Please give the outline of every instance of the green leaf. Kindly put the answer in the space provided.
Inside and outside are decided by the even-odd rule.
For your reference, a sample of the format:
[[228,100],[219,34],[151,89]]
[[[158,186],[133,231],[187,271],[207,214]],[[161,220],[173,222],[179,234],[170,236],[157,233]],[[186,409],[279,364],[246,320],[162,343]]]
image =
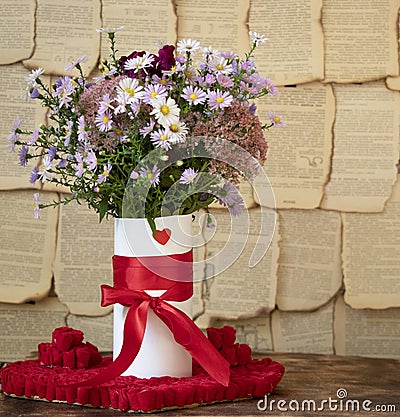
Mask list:
[[99,222],[101,223],[105,216],[107,212],[108,208],[108,197],[104,197],[100,203],[98,207],[99,209],[99,214],[100,218]]

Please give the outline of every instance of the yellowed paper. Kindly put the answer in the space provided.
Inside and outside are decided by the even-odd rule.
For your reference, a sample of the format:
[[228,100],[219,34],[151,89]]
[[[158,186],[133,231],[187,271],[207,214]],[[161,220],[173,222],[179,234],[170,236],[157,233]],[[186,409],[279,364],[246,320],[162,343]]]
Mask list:
[[[392,77],[390,76],[386,78],[386,85],[388,89],[400,91],[400,76],[394,76]],[[399,40],[400,38],[400,19],[398,18],[397,28],[398,34]],[[398,57],[400,63],[400,50],[397,45],[398,53]],[[400,7],[399,10],[399,15],[398,15],[400,18]]]
[[2,0],[0,4],[0,22],[1,32],[0,55],[0,65],[11,64],[29,58],[33,52],[34,48],[35,12],[36,6],[36,2],[31,0],[22,0],[18,1],[12,0]]
[[[257,315],[262,311],[271,311],[275,305],[277,260],[279,253],[278,243],[279,237],[277,226],[275,230],[270,247],[257,265],[253,267],[249,267],[250,258],[260,234],[261,209],[249,209],[250,227],[249,233],[240,230],[231,232],[230,216],[223,210],[211,210],[217,224],[215,233],[206,244],[207,252],[206,269],[215,273],[223,271],[214,277],[204,281],[203,297],[205,305],[205,313],[200,319],[199,323],[203,323],[214,318],[229,319],[246,318]],[[263,221],[264,223],[260,239],[266,241],[272,237],[273,227],[275,218],[272,211],[268,211]],[[243,242],[243,238],[245,243],[243,251],[239,252]],[[223,269],[222,265],[230,264],[228,269]]]
[[[24,61],[24,65],[30,68],[41,67],[45,69],[46,74],[56,74],[61,75],[66,74],[65,67],[84,55],[89,59],[81,65],[87,75],[97,66],[100,44],[100,35],[96,31],[101,25],[100,13],[101,5],[100,0],[71,0],[67,2],[60,0],[37,0],[35,35],[35,48],[33,56],[29,59]],[[75,71],[74,75],[79,75]]]
[[338,355],[350,355],[383,358],[391,358],[398,359],[399,355],[400,337],[400,308],[393,308],[380,310],[362,309],[353,309],[344,302],[343,296],[339,296],[336,302],[334,313],[334,331],[335,337],[334,341],[335,353]]
[[175,0],[178,20],[178,39],[184,39],[191,38],[200,41],[202,47],[212,47],[221,51],[231,51],[237,53],[241,58],[248,51],[250,46],[248,32],[247,19],[250,2],[249,0],[226,0],[218,2],[211,0],[204,0],[200,2],[196,0]]
[[56,262],[54,268],[55,290],[60,299],[69,309],[72,314],[95,316],[105,315],[111,311],[112,307],[100,307],[101,297],[100,284],[112,285],[112,257],[114,253],[113,228],[113,221],[104,220],[100,224],[98,215],[83,204],[79,205],[74,202],[60,207],[60,216],[57,240]]
[[321,19],[322,0],[304,0],[293,2],[282,0],[252,0],[249,17],[249,30],[262,34],[268,38],[267,43],[257,48],[254,55],[258,70],[273,80],[276,85],[300,84],[324,79],[324,43]]
[[346,290],[345,295],[345,301],[353,308],[366,308],[383,309],[391,307],[400,307],[400,246],[399,242],[400,228],[400,176],[393,190],[393,194],[385,206],[383,213],[342,213],[343,223],[343,255],[344,281]]
[[311,312],[283,312],[276,309],[272,314],[272,334],[274,346],[274,351],[281,352],[297,352],[321,354],[334,354],[333,345],[334,341],[333,332],[333,320],[334,302],[332,301],[315,311]]
[[400,97],[398,93],[387,89],[383,81],[359,85],[334,85],[334,91],[337,102],[336,120],[334,127],[334,144],[332,162],[332,169],[329,181],[326,186],[321,208],[333,210],[368,212],[382,212],[385,203],[389,197],[397,175],[397,164],[399,156]]
[[[2,221],[0,228],[0,257],[1,261],[0,276],[0,302],[17,303],[44,298],[50,290],[52,281],[52,265],[55,253],[55,244],[57,225],[58,211],[51,208],[42,211],[40,220],[34,220],[34,200],[33,191],[0,191],[0,198],[1,202],[0,209]],[[57,199],[57,194],[49,193],[39,193],[39,201],[49,203]]]
[[31,352],[37,352],[38,344],[44,342],[51,342],[52,333],[55,328],[65,326],[65,318],[68,312],[65,306],[55,297],[50,297],[33,304],[22,304],[18,305],[6,304],[0,304],[0,361],[9,362],[13,362],[19,360],[23,360],[28,356],[32,357]]
[[[332,127],[335,115],[335,105],[331,86],[314,83],[302,86],[281,88],[277,96],[264,96],[257,104],[257,112],[263,123],[269,124],[268,112],[271,111],[281,117],[287,126],[283,128],[274,127],[268,130],[265,134],[269,144],[269,148],[264,169],[271,183],[275,196],[277,208],[299,208],[308,209],[318,207],[322,198],[324,186],[329,176],[332,141]],[[255,195],[255,201],[259,202]]]
[[98,347],[99,351],[106,353],[112,352],[113,348],[113,314],[111,313],[104,316],[98,317],[79,316],[71,314],[67,316],[67,326],[84,331],[84,339]]
[[277,305],[280,310],[288,311],[299,310],[313,310],[320,307],[331,299],[341,287],[342,283],[341,252],[341,222],[340,213],[316,209],[314,210],[279,210],[280,236],[281,234],[279,263],[278,270]]
[[347,0],[323,0],[322,22],[325,38],[325,81],[342,83],[349,82],[364,82],[383,78],[389,75],[394,76],[399,76],[398,51],[398,28],[397,23],[400,0],[382,0],[378,2],[369,0],[355,0],[351,2]]
[[[31,160],[27,167],[20,167],[18,153],[22,146],[15,146],[13,151],[10,153],[7,141],[7,137],[13,128],[14,122],[18,119],[22,119],[21,129],[31,131],[36,127],[45,122],[45,111],[37,100],[31,100],[26,101],[21,98],[21,94],[26,88],[25,78],[31,73],[20,64],[14,64],[2,67],[0,74],[0,89],[1,93],[0,110],[2,116],[0,120],[0,130],[2,133],[2,139],[0,149],[1,170],[0,173],[0,190],[24,188],[40,188],[39,182],[33,187],[29,181],[30,173],[36,164]],[[30,136],[21,136],[21,140],[26,140]]]
[[[102,0],[103,9],[102,7],[103,26],[109,28],[116,28],[123,27],[123,30],[114,34],[117,42],[118,55],[129,54],[134,51],[146,50],[155,54],[163,44],[170,44],[174,45],[176,42],[176,27],[177,21],[172,1],[168,0]],[[102,34],[101,47],[103,57],[108,57],[110,52],[108,39],[106,34]]]

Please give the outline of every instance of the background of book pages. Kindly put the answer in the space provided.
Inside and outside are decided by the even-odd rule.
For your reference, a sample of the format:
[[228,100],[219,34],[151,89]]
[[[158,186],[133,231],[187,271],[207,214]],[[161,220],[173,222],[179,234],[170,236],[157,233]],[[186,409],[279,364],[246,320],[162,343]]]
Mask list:
[[[65,65],[85,54],[90,56],[84,71],[96,73],[99,54],[108,55],[108,43],[94,29],[101,27],[126,27],[117,37],[120,54],[143,49],[157,51],[156,41],[173,43],[182,38],[196,38],[204,45],[244,53],[249,47],[248,29],[264,34],[270,40],[256,51],[256,61],[260,72],[274,80],[279,87],[279,96],[262,99],[258,104],[258,114],[265,119],[267,110],[273,110],[284,117],[288,127],[267,132],[270,148],[265,170],[272,184],[277,204],[278,219],[273,241],[268,253],[254,269],[247,269],[248,259],[256,240],[252,233],[242,256],[230,269],[214,279],[196,285],[194,312],[200,327],[227,325],[236,326],[239,339],[261,352],[286,351],[396,358],[400,351],[400,185],[398,178],[400,108],[399,46],[398,20],[400,0],[299,0],[293,3],[282,0],[175,0],[2,0],[0,6],[0,135],[2,139],[0,149],[0,361],[18,360],[30,355],[39,342],[49,340],[53,329],[66,324],[84,330],[88,339],[105,351],[112,350],[112,309],[100,307],[99,284],[112,282],[111,259],[113,252],[112,220],[99,225],[97,215],[82,206],[71,205],[42,211],[41,221],[33,221],[33,190],[28,181],[29,169],[18,167],[16,154],[8,154],[6,138],[13,122],[20,115],[27,128],[45,120],[43,109],[34,102],[22,102],[19,97],[31,68],[44,67],[50,80],[63,73]],[[247,184],[242,185],[253,224],[260,216],[259,206]],[[220,230],[204,252],[196,251],[197,259],[217,251],[228,237]],[[40,193],[41,202],[59,197],[55,188],[46,186]],[[213,208],[212,212],[221,223],[227,219],[226,210]]]

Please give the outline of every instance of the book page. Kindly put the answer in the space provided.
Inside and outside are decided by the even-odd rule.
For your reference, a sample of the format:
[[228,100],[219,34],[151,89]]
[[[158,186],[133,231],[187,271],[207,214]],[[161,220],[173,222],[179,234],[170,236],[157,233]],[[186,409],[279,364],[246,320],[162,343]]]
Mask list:
[[66,205],[60,206],[60,216],[57,240],[56,260],[54,268],[55,290],[60,299],[69,309],[72,314],[96,316],[107,314],[112,310],[112,306],[104,308],[100,306],[101,299],[100,284],[112,285],[113,280],[112,267],[112,257],[114,253],[113,226],[113,221],[104,219],[100,224],[98,214],[88,208],[85,204],[79,205],[74,201]]
[[321,16],[322,0],[304,0],[293,2],[289,2],[285,0],[251,0],[249,19],[249,30],[265,35],[268,41],[257,49],[254,56],[257,67],[261,74],[266,74],[277,85],[299,84],[324,79],[324,39],[321,22]]
[[270,316],[264,314],[251,319],[237,320],[219,320],[213,321],[212,326],[219,328],[225,326],[231,326],[235,328],[236,332],[236,343],[247,344],[251,347],[253,352],[264,353],[273,351],[273,345],[270,324]]
[[100,34],[95,31],[102,26],[100,16],[101,4],[100,0],[71,0],[67,2],[60,0],[37,0],[35,35],[35,48],[33,56],[29,59],[24,61],[24,65],[29,68],[44,68],[46,74],[55,74],[62,75],[66,73],[64,67],[86,54],[88,61],[81,64],[85,73],[89,74],[97,65],[100,46]]
[[[54,258],[58,211],[51,208],[41,211],[41,217],[38,221],[34,219],[34,200],[33,191],[0,191],[0,211],[2,220],[0,230],[0,302],[15,303],[41,299],[47,295],[50,290],[52,282],[52,265]],[[39,193],[39,201],[49,203],[58,197],[55,193]]]
[[331,299],[341,287],[342,283],[341,252],[341,222],[340,213],[316,209],[314,210],[279,210],[279,219],[281,240],[278,272],[277,305],[280,310],[312,310],[320,307]]
[[36,2],[29,0],[21,0],[16,2],[15,0],[2,0],[0,4],[0,21],[1,33],[0,56],[0,65],[11,64],[29,58],[32,54],[35,46],[34,41],[35,17]]
[[[248,211],[250,220],[250,225],[248,234],[240,230],[231,229],[230,217],[226,210],[212,210],[211,214],[215,217],[216,225],[216,232],[206,244],[207,253],[206,262],[206,269],[213,272],[215,276],[204,281],[204,291],[205,315],[199,318],[200,325],[214,318],[228,319],[247,318],[258,314],[263,311],[271,311],[275,305],[277,263],[279,252],[278,244],[279,236],[277,224],[274,231],[275,216],[273,210],[268,210],[261,229],[261,209],[253,209]],[[272,237],[271,244],[259,263],[253,267],[249,267],[249,259],[259,237],[262,241],[267,241]],[[231,265],[225,270],[222,265]],[[242,246],[244,251],[239,252]]]
[[334,91],[337,102],[337,110],[333,133],[334,137],[334,144],[332,160],[332,169],[329,181],[326,187],[321,207],[325,209],[347,211],[378,212],[382,211],[385,203],[389,198],[397,173],[397,164],[399,157],[400,98],[398,93],[387,89],[383,81],[358,85],[334,85]]
[[273,311],[272,316],[272,334],[275,352],[296,352],[320,354],[333,354],[333,344],[334,340],[333,333],[333,320],[334,302],[332,301],[315,311],[311,312],[284,312],[277,310]]
[[[102,0],[102,9],[103,27],[112,28],[114,29],[123,26],[123,30],[115,34],[118,52],[118,56],[127,55],[134,51],[146,50],[155,54],[163,44],[176,44],[176,28],[177,22],[172,0]],[[108,58],[110,51],[107,34],[102,34],[101,41],[101,45],[102,57]]]
[[31,352],[37,352],[38,344],[44,342],[50,342],[53,330],[59,327],[65,326],[65,318],[68,312],[65,306],[55,297],[50,297],[38,302],[18,305],[6,304],[0,304],[0,361],[11,362],[22,360],[31,355]]
[[[3,66],[0,75],[0,111],[2,115],[0,122],[0,130],[2,133],[2,146],[0,146],[0,158],[1,162],[0,181],[0,190],[24,188],[40,188],[39,184],[32,186],[29,181],[30,174],[35,165],[32,160],[27,167],[20,166],[18,154],[21,146],[15,146],[14,151],[10,152],[8,148],[7,137],[13,127],[14,122],[18,119],[22,119],[21,129],[32,131],[36,127],[45,122],[45,110],[37,100],[32,100],[24,101],[21,97],[21,92],[26,89],[25,77],[31,72],[24,68],[22,64],[16,64]],[[28,136],[20,136],[24,139],[29,138]]]
[[[386,78],[386,85],[388,89],[400,91],[400,76],[396,76],[392,77],[390,76]],[[398,33],[397,33],[399,40],[400,38],[400,7],[399,10],[399,16],[398,20],[397,29]],[[400,48],[398,48],[398,59],[400,63]]]
[[250,0],[226,0],[218,2],[214,0],[204,0],[200,2],[196,0],[175,0],[178,23],[178,39],[182,39],[191,38],[199,41],[202,47],[212,47],[221,51],[231,51],[237,53],[241,58],[249,50],[250,44],[248,32],[247,21]]
[[325,81],[342,83],[349,82],[363,82],[375,80],[391,75],[391,76],[399,76],[398,51],[398,28],[397,23],[400,0],[381,0],[377,9],[377,2],[372,0],[355,0],[351,2],[347,0],[324,0],[322,12],[322,22],[325,38]]
[[104,316],[97,317],[81,316],[70,314],[67,318],[67,326],[83,331],[85,340],[97,346],[100,352],[105,353],[109,353],[113,351],[113,314],[111,313]]
[[334,329],[335,337],[334,341],[335,351],[336,355],[350,355],[383,358],[391,358],[398,359],[400,348],[400,308],[392,308],[380,310],[362,309],[353,309],[346,304],[342,295],[337,300],[335,305],[334,320]]
[[[329,175],[332,146],[332,127],[335,115],[335,107],[334,98],[331,86],[317,83],[312,83],[302,86],[280,88],[277,96],[265,96],[257,102],[257,113],[263,123],[270,123],[268,116],[268,111],[272,111],[281,117],[287,126],[283,128],[274,127],[268,130],[265,134],[269,144],[267,158],[264,169],[271,183],[275,196],[277,208],[299,208],[308,209],[318,207],[323,196],[324,186],[328,179]],[[259,203],[257,197],[255,202]]]
[[353,308],[365,308],[384,309],[390,307],[400,307],[400,262],[400,246],[399,242],[400,230],[400,176],[399,176],[390,199],[385,206],[383,213],[342,213],[343,223],[343,255],[344,281],[346,290],[345,295],[345,301]]

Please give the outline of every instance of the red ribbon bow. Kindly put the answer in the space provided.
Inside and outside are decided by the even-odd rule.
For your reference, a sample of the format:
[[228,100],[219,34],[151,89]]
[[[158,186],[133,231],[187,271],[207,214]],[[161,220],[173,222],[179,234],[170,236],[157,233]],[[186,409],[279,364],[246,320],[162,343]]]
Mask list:
[[[118,303],[129,308],[125,321],[123,344],[119,355],[112,364],[111,364],[99,374],[87,381],[75,385],[84,386],[99,385],[120,375],[128,368],[136,357],[140,349],[144,335],[149,307],[164,322],[171,331],[177,343],[183,346],[208,374],[223,385],[228,387],[230,372],[230,365],[215,348],[193,321],[185,313],[168,303],[167,301],[185,301],[193,295],[193,282],[183,282],[178,280],[180,276],[182,280],[182,272],[187,272],[189,266],[191,272],[192,264],[192,251],[181,255],[164,256],[151,260],[146,258],[145,264],[150,265],[153,261],[157,264],[155,271],[163,263],[169,267],[171,272],[176,272],[172,275],[179,281],[173,281],[166,279],[144,266],[140,258],[134,258],[117,256],[113,256],[114,274],[114,287],[102,284],[102,306],[107,306]],[[128,285],[140,286],[145,282],[145,289],[167,289],[160,297],[152,297],[141,289],[127,288]],[[135,276],[133,281],[128,278]],[[119,285],[125,282],[125,287]]]

